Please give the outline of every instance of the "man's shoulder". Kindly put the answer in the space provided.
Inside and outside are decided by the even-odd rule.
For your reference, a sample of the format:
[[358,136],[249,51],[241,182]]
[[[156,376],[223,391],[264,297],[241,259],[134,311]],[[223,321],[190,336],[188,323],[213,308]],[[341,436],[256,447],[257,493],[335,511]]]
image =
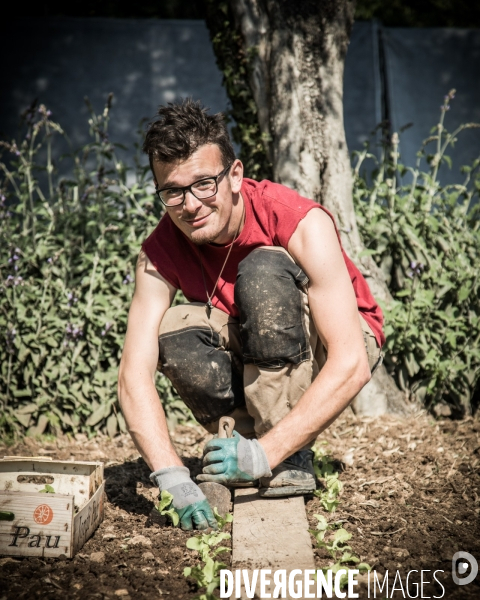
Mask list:
[[262,202],[266,205],[270,205],[273,210],[278,205],[292,210],[302,212],[307,207],[311,207],[317,205],[314,201],[303,197],[295,190],[282,184],[276,183],[269,180],[256,181],[245,177],[244,181],[246,190],[252,202]]

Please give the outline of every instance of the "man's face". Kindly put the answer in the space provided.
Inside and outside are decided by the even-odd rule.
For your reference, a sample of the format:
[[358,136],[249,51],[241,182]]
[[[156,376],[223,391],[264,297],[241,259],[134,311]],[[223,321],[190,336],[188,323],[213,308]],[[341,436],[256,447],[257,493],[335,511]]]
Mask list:
[[[240,161],[236,160],[228,173],[217,180],[218,186],[216,195],[210,198],[199,200],[188,191],[185,195],[185,202],[179,206],[166,208],[170,217],[177,227],[195,244],[203,244],[212,242],[222,244],[231,242],[233,214],[236,209],[241,185],[243,170]],[[154,175],[158,189],[170,187],[180,187],[187,186],[198,180],[218,175],[224,169],[220,148],[212,143],[201,147],[186,160],[173,163],[154,162]]]

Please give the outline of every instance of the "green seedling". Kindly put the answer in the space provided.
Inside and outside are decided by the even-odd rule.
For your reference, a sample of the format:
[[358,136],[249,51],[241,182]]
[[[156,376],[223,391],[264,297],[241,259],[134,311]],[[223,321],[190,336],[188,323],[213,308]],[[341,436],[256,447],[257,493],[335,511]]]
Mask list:
[[183,574],[186,577],[192,577],[197,583],[199,587],[205,587],[206,591],[196,598],[199,600],[209,600],[216,597],[213,595],[213,591],[219,587],[220,578],[218,573],[222,569],[226,569],[227,565],[221,562],[216,561],[208,556],[204,566],[198,565],[194,567],[185,567]]
[[54,488],[50,485],[46,483],[44,489],[40,490],[39,489],[39,493],[55,493],[55,492]]
[[227,523],[231,523],[233,521],[233,517],[234,516],[229,513],[226,514],[224,518],[218,513],[217,507],[214,507],[213,511],[219,530],[223,529]]
[[162,515],[166,516],[172,523],[174,527],[178,526],[180,518],[178,514],[172,505],[173,499],[173,495],[165,490],[161,492],[160,501],[156,507],[156,510]]
[[[345,587],[348,582],[348,571],[350,570],[347,564],[354,564],[356,569],[363,573],[372,569],[367,563],[361,563],[359,557],[352,554],[350,546],[345,544],[351,539],[352,535],[343,528],[337,529],[334,534],[333,539],[329,541],[325,541],[325,535],[335,528],[335,524],[327,522],[326,518],[322,515],[314,514],[318,521],[316,529],[309,529],[310,533],[314,536],[317,542],[317,547],[321,548],[325,548],[336,562],[322,569],[323,573],[326,575],[328,571],[332,571],[334,576],[340,569],[346,569],[347,573],[341,576],[340,587]],[[342,555],[337,561],[337,554],[342,551]]]
[[231,538],[230,534],[222,532],[214,532],[212,533],[207,533],[197,536],[189,538],[186,544],[187,548],[198,551],[203,561],[206,562],[208,558],[213,558],[222,552],[231,550],[227,547],[223,546],[214,549],[212,548],[224,540]]
[[339,479],[339,474],[335,469],[333,463],[329,457],[323,453],[323,450],[314,446],[314,468],[316,476],[324,481],[325,489],[321,490],[315,490],[314,495],[320,498],[320,503],[327,512],[334,512],[339,504],[339,497],[344,485]]
[[328,512],[335,512],[339,504],[339,501],[336,496],[332,494],[327,491],[315,490],[315,495],[320,498],[320,502],[324,509]]
[[331,528],[326,519],[323,515],[314,514],[318,521],[316,529],[309,529],[310,533],[314,536],[318,544],[323,543],[325,535],[328,529]]
[[[185,567],[184,572],[185,577],[191,577],[195,579],[199,587],[205,587],[206,591],[194,599],[196,600],[216,600],[213,591],[219,587],[219,571],[228,567],[224,563],[216,561],[214,557],[223,552],[230,551],[230,548],[223,546],[216,547],[221,541],[230,539],[230,534],[222,532],[214,532],[212,533],[205,533],[188,539],[186,545],[189,549],[198,551],[204,564],[191,567]],[[222,519],[223,523],[230,522],[233,518],[228,514],[225,519]],[[214,513],[217,519],[218,511],[214,508]]]
[[[317,542],[317,547],[323,548],[336,560],[337,555],[340,551],[344,552],[343,558],[353,557],[353,556],[345,551],[352,550],[350,546],[346,545],[346,542],[353,536],[344,529],[342,528],[335,532],[333,539],[329,541],[325,541],[325,536],[326,530],[309,530],[315,538]],[[344,562],[348,562],[348,560],[344,560]]]

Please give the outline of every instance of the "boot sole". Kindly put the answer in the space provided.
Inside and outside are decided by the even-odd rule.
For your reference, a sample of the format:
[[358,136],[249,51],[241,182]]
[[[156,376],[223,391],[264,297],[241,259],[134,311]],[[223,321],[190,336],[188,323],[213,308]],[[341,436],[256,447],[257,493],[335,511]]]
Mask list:
[[315,491],[316,487],[302,486],[286,486],[282,487],[275,487],[259,488],[259,495],[262,497],[278,497],[295,496],[312,494]]

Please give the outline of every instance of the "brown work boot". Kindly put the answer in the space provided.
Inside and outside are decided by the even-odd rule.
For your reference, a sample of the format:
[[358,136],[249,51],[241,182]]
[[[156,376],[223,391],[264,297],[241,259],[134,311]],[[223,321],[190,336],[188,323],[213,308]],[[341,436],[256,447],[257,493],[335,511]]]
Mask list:
[[313,452],[310,450],[300,450],[285,460],[272,470],[272,476],[260,478],[259,495],[263,497],[276,497],[311,494],[316,490],[316,483],[313,465]]

